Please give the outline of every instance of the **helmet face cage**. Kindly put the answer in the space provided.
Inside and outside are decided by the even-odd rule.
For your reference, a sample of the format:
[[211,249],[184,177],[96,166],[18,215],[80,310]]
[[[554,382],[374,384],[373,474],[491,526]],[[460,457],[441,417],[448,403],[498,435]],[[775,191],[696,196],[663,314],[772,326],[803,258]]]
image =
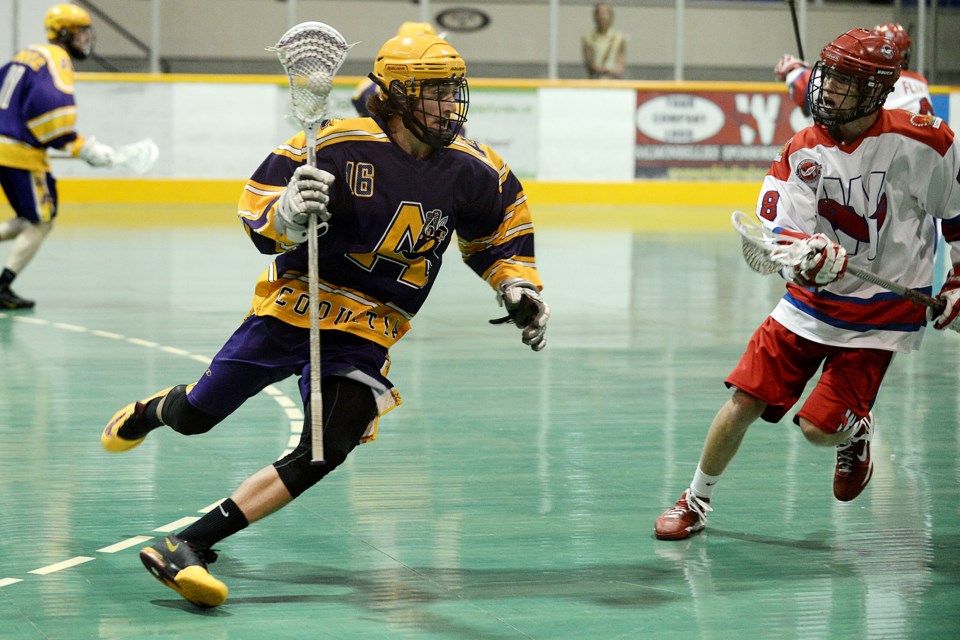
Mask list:
[[855,29],[844,34],[826,46],[821,53],[821,60],[814,66],[807,88],[807,103],[814,119],[818,124],[829,127],[845,124],[873,113],[882,106],[888,94],[892,91],[900,71],[900,56],[895,46],[885,39],[861,29]]
[[404,83],[394,81],[389,96],[391,103],[400,114],[405,126],[421,141],[435,148],[449,146],[461,131],[466,121],[469,104],[469,87],[465,77],[418,80],[411,79]]

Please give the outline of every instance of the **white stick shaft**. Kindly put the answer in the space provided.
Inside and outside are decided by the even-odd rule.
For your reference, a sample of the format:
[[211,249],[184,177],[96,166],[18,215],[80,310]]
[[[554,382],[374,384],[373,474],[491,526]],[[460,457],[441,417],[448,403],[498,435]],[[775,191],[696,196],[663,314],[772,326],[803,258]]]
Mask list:
[[[317,215],[310,215],[308,221],[308,285],[310,330],[310,413],[313,462],[323,462],[324,460],[321,373],[319,310]],[[305,128],[307,151],[307,161],[310,166],[316,166],[316,149],[317,125]]]

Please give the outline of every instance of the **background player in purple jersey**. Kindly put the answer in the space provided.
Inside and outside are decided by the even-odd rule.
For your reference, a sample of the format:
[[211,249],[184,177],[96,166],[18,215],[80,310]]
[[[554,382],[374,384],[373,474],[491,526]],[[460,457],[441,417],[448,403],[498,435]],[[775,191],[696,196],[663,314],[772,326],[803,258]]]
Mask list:
[[0,276],[0,309],[34,308],[34,301],[22,298],[11,290],[12,282],[31,260],[50,231],[58,211],[57,183],[51,173],[47,152],[49,148],[62,149],[96,167],[111,166],[114,150],[90,137],[83,137],[76,132],[77,109],[74,98],[73,59],[84,60],[91,54],[93,46],[90,15],[74,4],[57,4],[47,11],[44,22],[49,44],[32,46],[18,52],[10,62],[0,68],[0,184],[16,216],[0,224],[0,241],[15,239]]
[[198,606],[217,606],[227,599],[227,586],[207,572],[214,544],[288,504],[342,463],[357,444],[375,438],[379,417],[400,403],[400,396],[387,377],[388,349],[405,334],[428,294],[455,231],[463,261],[495,290],[526,344],[537,352],[544,347],[549,309],[540,296],[531,217],[521,183],[494,151],[458,135],[466,119],[469,100],[465,63],[455,49],[439,37],[414,35],[389,39],[378,52],[373,75],[379,88],[372,117],[325,121],[317,137],[317,169],[305,164],[307,140],[302,132],[277,147],[251,176],[240,199],[239,215],[259,251],[279,255],[256,284],[252,311],[194,385],[178,385],[120,409],[102,432],[101,444],[111,453],[133,449],[152,430],[166,424],[184,436],[206,432],[268,385],[298,374],[305,416],[309,417],[308,253],[305,241],[309,213],[316,213],[322,222],[318,241],[324,449],[325,465],[311,465],[311,429],[307,418],[298,448],[247,478],[228,499],[185,530],[141,551],[140,558],[154,576]]
[[[839,501],[853,500],[866,488],[873,471],[870,446],[874,428],[873,405],[893,355],[918,349],[927,320],[937,329],[957,328],[960,308],[960,150],[952,130],[938,117],[882,108],[900,73],[900,56],[894,42],[863,29],[853,29],[825,46],[811,74],[806,97],[816,124],[797,133],[781,150],[764,180],[757,206],[757,216],[768,230],[805,237],[810,253],[795,269],[782,269],[788,291],[756,332],[726,383],[734,392],[712,421],[693,480],[676,504],[657,519],[654,529],[657,539],[684,539],[704,528],[715,484],[736,454],[750,425],[759,418],[778,423],[801,397],[807,384],[820,372],[820,378],[792,420],[811,444],[837,447],[832,490]],[[938,295],[945,308],[936,318],[921,306],[876,285],[845,274],[848,263],[920,293],[931,293],[938,221],[948,244],[953,267]]]

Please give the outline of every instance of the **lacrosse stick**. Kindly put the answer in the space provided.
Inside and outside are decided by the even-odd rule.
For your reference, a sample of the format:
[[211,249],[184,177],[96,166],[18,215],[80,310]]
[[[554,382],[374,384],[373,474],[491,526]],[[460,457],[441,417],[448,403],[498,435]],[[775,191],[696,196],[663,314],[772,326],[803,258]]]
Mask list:
[[[114,148],[114,158],[108,167],[116,167],[127,168],[139,175],[145,174],[154,166],[159,154],[159,150],[155,142],[150,137],[140,141]],[[66,153],[54,151],[49,154],[52,159],[80,159],[75,156]]]
[[[746,262],[754,271],[766,275],[779,271],[783,267],[793,267],[801,263],[807,255],[809,251],[802,238],[776,233],[765,228],[754,219],[739,211],[735,211],[732,215],[731,222],[741,236],[742,251]],[[848,264],[845,272],[892,292],[919,305],[929,307],[935,317],[943,312],[945,305],[942,301],[882,278],[873,273]]]
[[[328,98],[333,86],[333,78],[345,59],[349,46],[339,32],[328,25],[318,22],[304,22],[289,29],[272,50],[277,52],[280,62],[288,76],[293,114],[302,126],[306,137],[307,163],[316,168],[316,150],[318,126],[324,117]],[[324,463],[323,439],[320,348],[317,225],[317,215],[308,215],[308,283],[310,330],[310,406],[312,449],[312,463]]]
[[801,36],[799,26],[797,12],[795,4],[795,0],[787,0],[790,9],[794,33],[798,50],[799,57],[801,60],[805,60]]

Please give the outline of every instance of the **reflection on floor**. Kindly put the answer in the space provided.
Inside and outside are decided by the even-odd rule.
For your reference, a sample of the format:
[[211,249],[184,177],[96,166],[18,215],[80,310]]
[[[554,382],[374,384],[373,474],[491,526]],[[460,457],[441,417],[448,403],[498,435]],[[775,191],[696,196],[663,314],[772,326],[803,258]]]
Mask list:
[[172,384],[193,381],[246,312],[255,278],[268,262],[235,227],[114,229],[65,226],[52,236],[17,284],[18,293],[38,299],[37,311],[0,316],[0,490],[4,506],[0,547],[0,638],[15,640],[101,638],[512,638],[719,638],[960,638],[960,534],[957,336],[928,332],[921,352],[896,357],[878,404],[874,479],[862,498],[844,505],[831,498],[833,452],[809,447],[789,423],[755,426],[716,494],[708,531],[685,542],[654,541],[652,520],[678,497],[692,475],[708,423],[727,395],[721,381],[783,289],[776,277],[762,278],[745,268],[734,232],[654,233],[612,224],[558,226],[546,222],[537,234],[538,257],[552,311],[548,349],[536,355],[523,347],[515,330],[485,322],[498,314],[492,293],[451,254],[433,296],[393,354],[392,377],[406,403],[383,419],[379,441],[359,448],[345,466],[284,510],[225,541],[214,570],[232,589],[226,606],[199,612],[143,571],[135,550],[167,529],[178,529],[284,450],[297,424],[298,395],[292,379],[253,399],[210,434],[187,439],[162,429],[131,453],[114,457],[100,450],[98,432],[117,407]]

